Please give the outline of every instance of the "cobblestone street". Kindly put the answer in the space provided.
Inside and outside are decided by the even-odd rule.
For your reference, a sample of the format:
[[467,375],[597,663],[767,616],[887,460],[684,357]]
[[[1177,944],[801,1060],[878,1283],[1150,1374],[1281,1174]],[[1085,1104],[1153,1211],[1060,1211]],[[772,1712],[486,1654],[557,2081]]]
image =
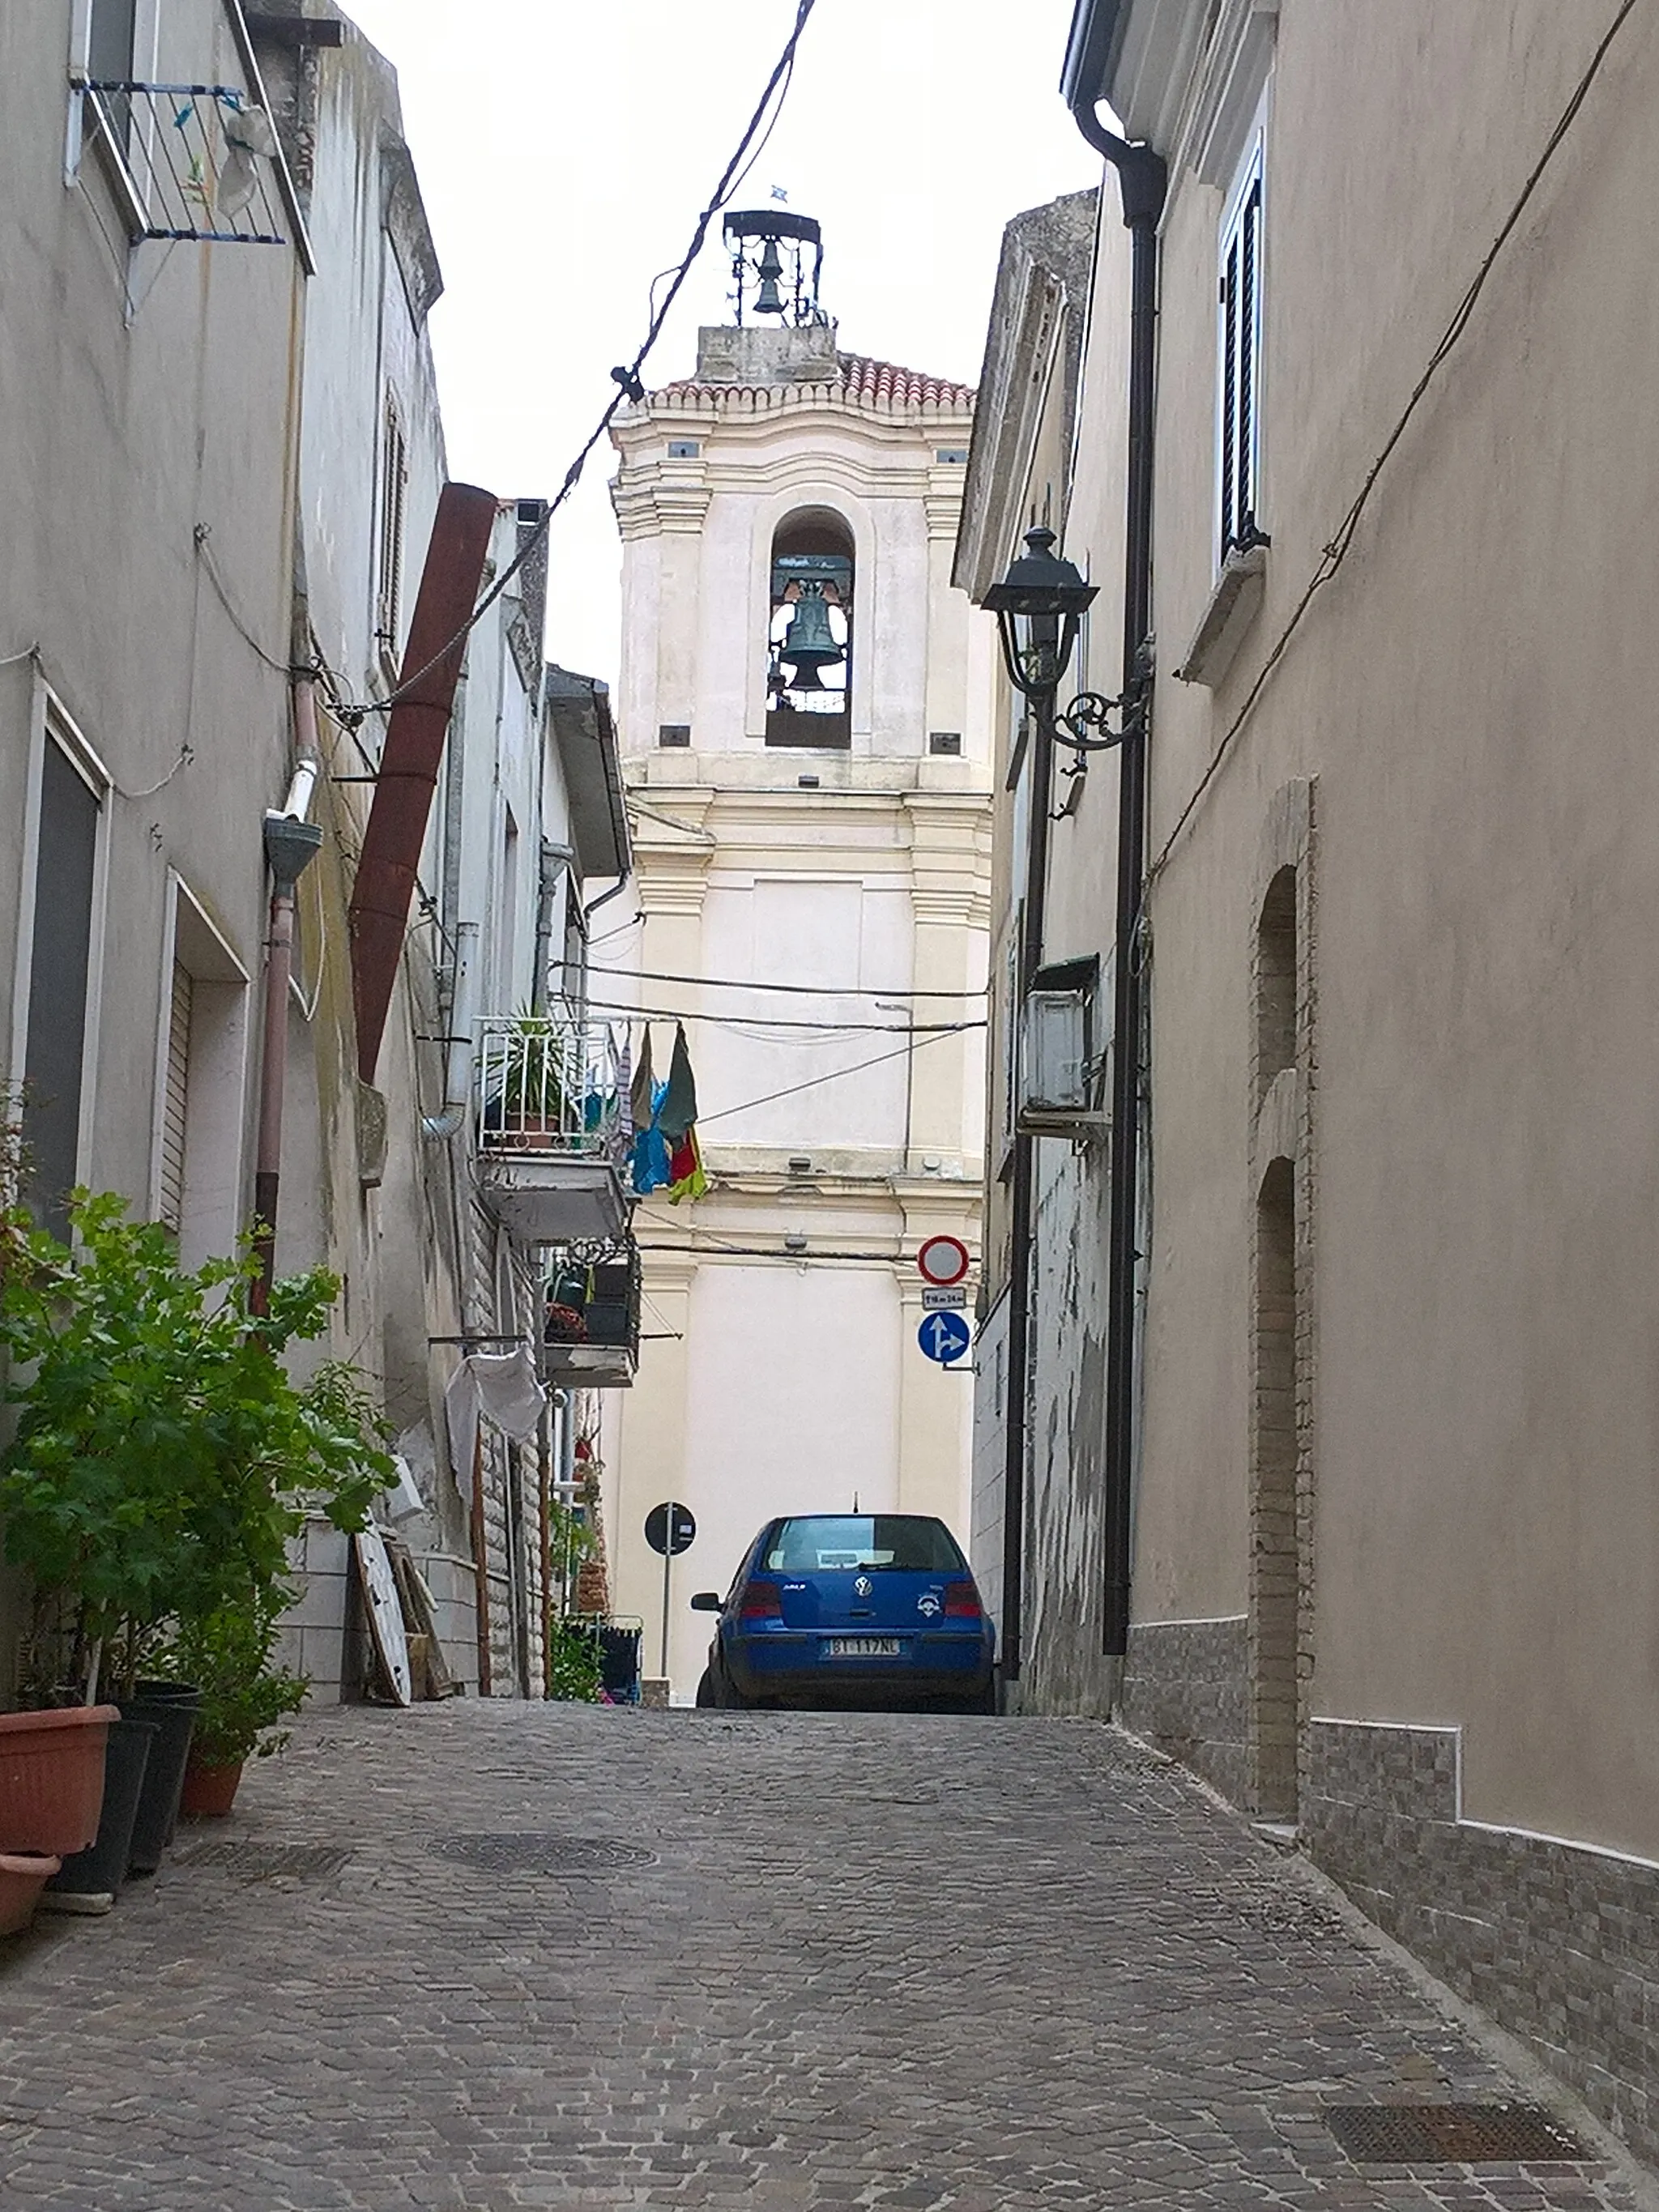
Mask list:
[[108,2212],[390,2212],[399,2207],[904,2208],[1012,2212],[1040,2206],[1633,2207],[1651,2198],[1613,2163],[1407,2169],[1349,2164],[1321,2116],[1325,2105],[1437,2099],[1498,2101],[1530,2094],[1352,1927],[1302,1868],[1273,1853],[1169,1767],[1087,1723],[633,1711],[465,1703],[403,1713],[339,1709],[307,1719],[292,1751],[251,1774],[235,1820],[182,1831],[173,1860],[102,1922],[51,1921],[0,1949],[0,2205]]

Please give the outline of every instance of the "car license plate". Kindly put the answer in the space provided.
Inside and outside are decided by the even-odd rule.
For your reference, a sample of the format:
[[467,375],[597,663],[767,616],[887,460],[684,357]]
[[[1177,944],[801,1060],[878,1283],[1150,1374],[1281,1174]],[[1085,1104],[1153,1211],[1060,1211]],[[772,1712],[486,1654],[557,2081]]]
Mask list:
[[822,1653],[826,1659],[897,1657],[901,1650],[900,1640],[895,1638],[860,1637],[836,1637],[825,1639]]

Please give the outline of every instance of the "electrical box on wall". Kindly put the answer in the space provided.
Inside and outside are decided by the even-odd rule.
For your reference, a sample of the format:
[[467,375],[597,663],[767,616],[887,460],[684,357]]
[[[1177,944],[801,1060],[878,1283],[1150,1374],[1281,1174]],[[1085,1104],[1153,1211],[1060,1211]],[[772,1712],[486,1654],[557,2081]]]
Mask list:
[[1092,957],[1038,969],[1024,998],[1020,1044],[1018,1124],[1024,1133],[1076,1136],[1098,1132],[1108,1125],[1102,1108],[1103,1064],[1097,1056],[1094,1036],[1099,961]]

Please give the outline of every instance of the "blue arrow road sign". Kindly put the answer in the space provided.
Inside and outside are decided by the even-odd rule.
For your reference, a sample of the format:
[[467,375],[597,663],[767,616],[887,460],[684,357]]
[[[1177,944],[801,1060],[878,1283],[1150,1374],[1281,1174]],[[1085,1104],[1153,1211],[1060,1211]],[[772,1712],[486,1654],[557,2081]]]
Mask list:
[[970,1328],[963,1316],[956,1311],[947,1310],[928,1313],[922,1321],[918,1332],[919,1346],[929,1358],[946,1366],[963,1358],[970,1343]]

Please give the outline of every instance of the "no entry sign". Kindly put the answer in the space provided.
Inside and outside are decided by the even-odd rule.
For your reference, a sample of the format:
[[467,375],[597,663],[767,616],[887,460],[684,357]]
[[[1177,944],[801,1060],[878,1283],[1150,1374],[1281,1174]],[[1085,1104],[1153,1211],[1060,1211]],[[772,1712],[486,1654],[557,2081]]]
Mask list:
[[916,1255],[916,1265],[927,1282],[936,1286],[950,1286],[961,1283],[968,1273],[970,1262],[969,1250],[961,1240],[951,1235],[936,1235],[924,1241]]

